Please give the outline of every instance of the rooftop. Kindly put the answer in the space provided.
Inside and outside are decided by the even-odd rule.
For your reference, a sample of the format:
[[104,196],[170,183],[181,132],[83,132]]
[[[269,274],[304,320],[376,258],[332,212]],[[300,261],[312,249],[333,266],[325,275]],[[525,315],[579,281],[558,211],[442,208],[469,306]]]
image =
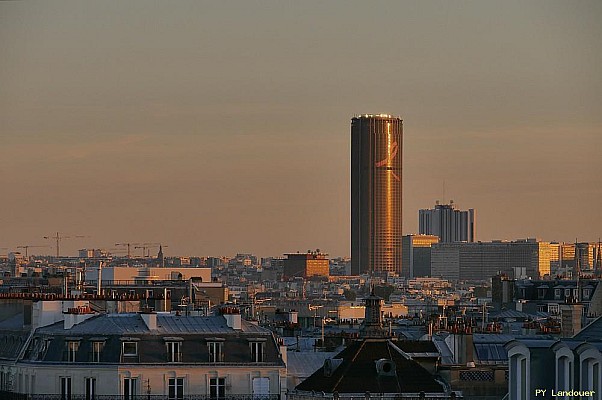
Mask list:
[[[125,313],[121,314],[102,314],[88,319],[65,331],[63,321],[41,328],[37,332],[48,334],[59,334],[65,332],[78,335],[95,334],[101,335],[122,334],[146,334],[151,332],[143,320],[140,314],[134,313]],[[205,317],[193,316],[179,316],[172,314],[159,314],[157,316],[157,329],[152,331],[155,334],[192,334],[213,333],[226,334],[239,332],[228,326],[223,316],[209,316]],[[250,323],[242,319],[241,331],[246,333],[271,334],[270,331]]]
[[[407,351],[412,347],[399,341],[393,341],[380,339],[372,340],[368,339],[354,342],[333,358],[342,360],[341,364],[327,377],[323,366],[295,388],[298,390],[331,393],[363,393],[367,392],[376,393],[414,393],[422,391],[432,393],[444,393],[444,387],[435,380],[431,374],[416,362],[403,356],[401,346]],[[376,366],[378,360],[390,360],[395,364],[394,375],[378,374]]]

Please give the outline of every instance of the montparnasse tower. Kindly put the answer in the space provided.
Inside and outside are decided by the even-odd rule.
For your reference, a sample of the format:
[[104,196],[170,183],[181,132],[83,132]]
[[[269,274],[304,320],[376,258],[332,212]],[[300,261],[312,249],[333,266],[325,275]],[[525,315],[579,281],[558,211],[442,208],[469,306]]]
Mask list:
[[351,238],[352,274],[371,273],[401,273],[402,253],[402,163],[403,127],[401,118],[387,114],[362,114],[351,119]]

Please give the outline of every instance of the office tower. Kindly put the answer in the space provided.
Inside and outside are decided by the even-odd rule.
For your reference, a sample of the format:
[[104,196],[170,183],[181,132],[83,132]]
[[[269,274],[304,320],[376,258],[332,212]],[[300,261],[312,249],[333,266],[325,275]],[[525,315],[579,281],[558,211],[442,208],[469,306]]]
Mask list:
[[449,204],[441,204],[437,203],[434,209],[423,209],[419,210],[419,233],[423,234],[439,236],[441,243],[462,242],[475,242],[476,234],[476,228],[475,209],[470,209],[465,211],[457,210],[452,200]]
[[293,253],[285,254],[287,258],[283,260],[284,270],[284,275],[287,277],[300,277],[307,278],[319,276],[324,277],[329,277],[329,263],[328,254],[322,253],[318,250],[314,251],[309,251],[306,253]]
[[407,278],[424,277],[431,277],[431,246],[439,242],[439,237],[434,235],[404,235],[402,239],[402,273],[401,275]]
[[534,239],[524,239],[510,242],[506,241],[499,241],[470,243],[460,242],[431,244],[431,276],[457,280],[487,280],[499,273],[503,273],[516,278],[524,276],[535,278],[543,278],[550,275],[552,266],[554,265],[552,244]]
[[390,115],[379,114],[377,115],[363,115],[352,118],[351,125],[351,231],[352,274],[368,273],[400,273],[402,264],[402,142],[403,127],[401,119]]

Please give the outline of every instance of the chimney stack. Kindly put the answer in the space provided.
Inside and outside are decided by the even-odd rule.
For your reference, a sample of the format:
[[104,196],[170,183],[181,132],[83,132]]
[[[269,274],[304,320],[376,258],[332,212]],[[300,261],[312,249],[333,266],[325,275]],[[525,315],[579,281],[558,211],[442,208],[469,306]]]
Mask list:
[[154,312],[142,312],[141,314],[142,318],[148,329],[152,331],[157,329],[157,314]]

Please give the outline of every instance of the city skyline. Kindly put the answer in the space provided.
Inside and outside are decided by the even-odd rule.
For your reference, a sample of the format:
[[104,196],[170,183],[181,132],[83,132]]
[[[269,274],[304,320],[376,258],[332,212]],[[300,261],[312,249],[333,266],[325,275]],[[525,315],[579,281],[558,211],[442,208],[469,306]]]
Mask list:
[[478,240],[538,237],[548,241],[598,241],[602,231],[602,214],[596,207],[602,199],[602,103],[600,2],[528,2],[437,3],[385,2],[375,5],[359,2],[284,4],[275,3],[225,5],[217,3],[182,2],[178,4],[52,2],[1,2],[0,7],[0,48],[4,56],[0,66],[0,182],[4,195],[0,203],[0,247],[55,244],[42,238],[60,233],[90,237],[61,242],[62,253],[73,255],[82,247],[108,247],[121,242],[159,242],[167,244],[166,255],[224,255],[247,251],[266,256],[319,248],[334,256],[350,256],[350,155],[349,120],[354,114],[383,113],[398,115],[404,120],[403,234],[418,233],[417,210],[453,199],[461,209],[475,208],[479,214]]

